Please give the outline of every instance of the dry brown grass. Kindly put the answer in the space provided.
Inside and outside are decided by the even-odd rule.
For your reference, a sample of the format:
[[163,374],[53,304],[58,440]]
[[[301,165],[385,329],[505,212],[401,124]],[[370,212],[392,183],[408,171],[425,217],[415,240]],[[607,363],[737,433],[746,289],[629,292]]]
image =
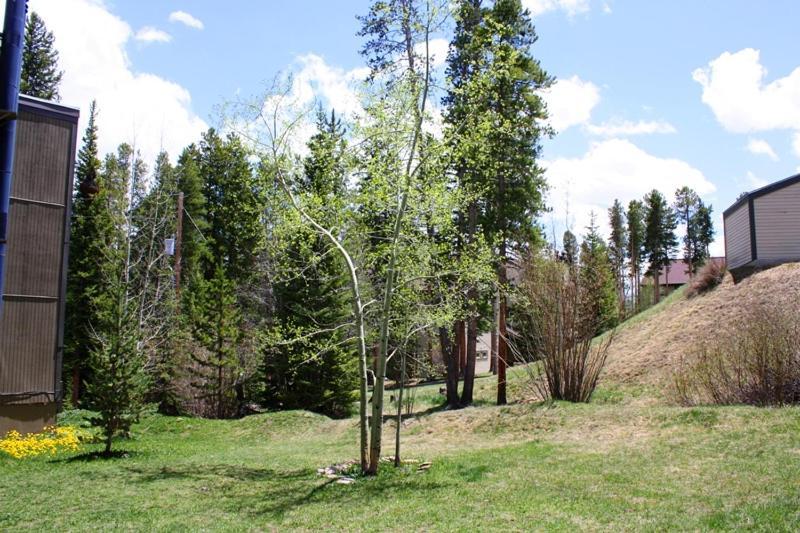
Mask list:
[[685,294],[690,298],[707,292],[717,287],[724,279],[726,272],[725,266],[716,261],[709,261],[698,271],[688,284]]
[[698,345],[723,331],[721,325],[731,321],[748,309],[758,306],[773,305],[786,309],[788,313],[800,314],[800,263],[790,263],[755,274],[735,286],[730,275],[726,275],[722,283],[714,290],[690,299],[684,297],[670,301],[636,323],[619,329],[609,352],[607,363],[600,382],[610,382],[646,384],[667,387],[671,382],[672,374],[683,358],[691,356]]

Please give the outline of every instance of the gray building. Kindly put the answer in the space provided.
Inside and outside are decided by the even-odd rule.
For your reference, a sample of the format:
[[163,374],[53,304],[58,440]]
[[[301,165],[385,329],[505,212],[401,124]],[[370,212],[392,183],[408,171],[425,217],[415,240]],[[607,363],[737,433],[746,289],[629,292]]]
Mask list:
[[755,271],[788,262],[800,261],[800,173],[743,195],[723,213],[727,267],[737,282]]
[[39,431],[46,425],[54,423],[57,409],[62,397],[61,378],[67,259],[73,177],[79,110],[30,97],[20,96],[9,217],[3,313],[0,317],[0,436],[11,429],[27,432]]

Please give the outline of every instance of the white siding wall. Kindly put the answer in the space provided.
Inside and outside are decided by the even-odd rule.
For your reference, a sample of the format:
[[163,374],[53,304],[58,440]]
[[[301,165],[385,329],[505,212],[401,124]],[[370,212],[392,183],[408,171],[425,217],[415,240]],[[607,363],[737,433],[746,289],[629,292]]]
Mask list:
[[759,261],[772,261],[792,259],[800,259],[800,183],[796,183],[760,197],[754,200],[754,209],[756,232],[757,254]]
[[735,268],[751,261],[751,250],[748,202],[746,202],[737,209],[724,218],[725,243],[727,264],[728,268]]

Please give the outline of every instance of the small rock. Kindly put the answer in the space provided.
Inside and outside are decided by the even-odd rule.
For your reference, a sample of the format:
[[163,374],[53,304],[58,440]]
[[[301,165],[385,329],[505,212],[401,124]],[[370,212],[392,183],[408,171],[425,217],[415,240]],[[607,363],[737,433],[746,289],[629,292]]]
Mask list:
[[336,481],[337,484],[351,484],[355,482],[355,479],[348,477],[339,477]]

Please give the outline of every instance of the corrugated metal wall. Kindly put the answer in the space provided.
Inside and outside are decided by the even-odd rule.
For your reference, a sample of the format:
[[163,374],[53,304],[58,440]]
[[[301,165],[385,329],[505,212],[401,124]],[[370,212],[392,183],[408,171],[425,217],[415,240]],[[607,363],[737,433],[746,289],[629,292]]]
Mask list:
[[778,261],[795,261],[800,259],[800,211],[798,207],[800,203],[800,182],[776,190],[754,199],[754,212],[756,232],[757,253],[759,261],[763,261],[768,263]]
[[26,405],[37,404],[51,404],[60,400],[60,366],[62,345],[64,290],[67,233],[70,213],[71,185],[76,139],[78,111],[31,99],[21,99],[17,131],[11,204],[9,218],[9,237],[4,310],[0,322],[0,425],[8,425],[8,419]]
[[733,212],[724,217],[724,233],[727,265],[729,269],[733,269],[752,261],[748,202],[745,202]]

